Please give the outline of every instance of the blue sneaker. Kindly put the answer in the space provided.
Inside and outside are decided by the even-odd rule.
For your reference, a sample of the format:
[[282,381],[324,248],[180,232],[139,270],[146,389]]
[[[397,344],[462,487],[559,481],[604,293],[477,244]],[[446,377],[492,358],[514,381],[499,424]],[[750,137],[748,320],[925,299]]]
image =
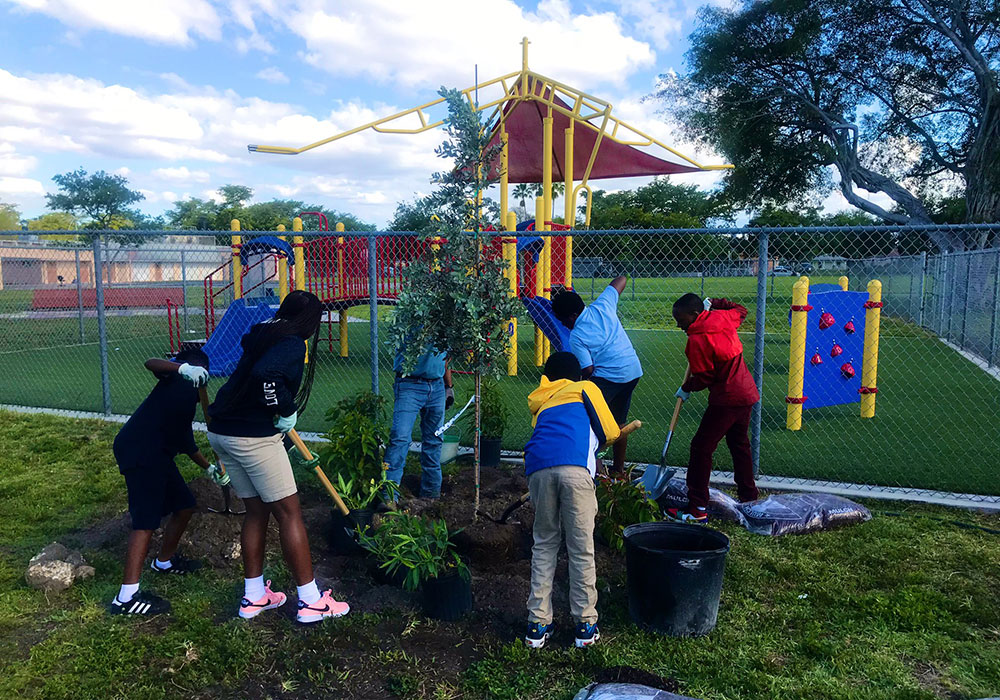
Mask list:
[[576,632],[575,645],[578,649],[590,646],[596,643],[601,638],[597,624],[593,624],[581,622],[577,624]]
[[525,643],[529,648],[538,649],[543,647],[550,636],[551,636],[554,625],[551,623],[547,625],[539,623],[530,623],[525,638]]

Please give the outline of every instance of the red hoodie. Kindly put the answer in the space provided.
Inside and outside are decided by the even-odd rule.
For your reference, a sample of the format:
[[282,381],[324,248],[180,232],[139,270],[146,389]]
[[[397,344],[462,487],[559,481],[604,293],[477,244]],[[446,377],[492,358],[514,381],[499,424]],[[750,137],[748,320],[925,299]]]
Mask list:
[[700,314],[687,330],[688,339],[685,351],[691,368],[691,376],[683,386],[684,391],[692,392],[709,388],[709,405],[722,406],[747,406],[755,404],[760,398],[756,385],[744,362],[743,347],[737,333],[738,328],[747,316],[747,308],[724,299],[712,299],[712,308]]

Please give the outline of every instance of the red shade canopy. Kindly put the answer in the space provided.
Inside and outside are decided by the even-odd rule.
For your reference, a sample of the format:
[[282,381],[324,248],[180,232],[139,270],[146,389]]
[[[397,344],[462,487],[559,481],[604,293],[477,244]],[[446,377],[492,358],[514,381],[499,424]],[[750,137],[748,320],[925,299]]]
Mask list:
[[[510,183],[541,183],[543,179],[542,168],[543,120],[549,109],[544,103],[532,99],[507,104],[504,119],[508,140],[508,177]],[[603,138],[589,180],[613,178],[699,172],[699,167],[667,161],[649,154],[635,147],[621,144],[607,138]],[[583,179],[598,133],[580,122],[574,129],[574,156],[573,179],[579,181]],[[570,124],[570,117],[553,109],[552,170],[552,181],[564,181],[565,130]],[[494,130],[491,146],[499,144],[499,127]],[[553,101],[570,111],[570,107],[556,95]],[[593,120],[598,127],[600,120]]]

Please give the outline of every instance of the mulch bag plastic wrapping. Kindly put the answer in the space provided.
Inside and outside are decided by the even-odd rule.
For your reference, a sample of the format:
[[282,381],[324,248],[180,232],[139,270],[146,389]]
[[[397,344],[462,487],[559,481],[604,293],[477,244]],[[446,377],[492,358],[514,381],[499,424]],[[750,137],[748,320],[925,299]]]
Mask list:
[[695,700],[687,696],[683,696],[643,685],[619,683],[595,683],[587,686],[579,691],[573,700]]
[[[775,494],[759,500],[742,504],[727,494],[714,488],[709,490],[710,496],[708,510],[710,519],[737,522],[752,533],[764,535],[777,536],[789,534],[802,534],[865,522],[871,519],[871,513],[867,508],[848,499],[830,494],[792,493]],[[683,479],[675,478],[670,480],[664,493],[656,502],[663,508],[683,508],[687,506],[687,488]]]

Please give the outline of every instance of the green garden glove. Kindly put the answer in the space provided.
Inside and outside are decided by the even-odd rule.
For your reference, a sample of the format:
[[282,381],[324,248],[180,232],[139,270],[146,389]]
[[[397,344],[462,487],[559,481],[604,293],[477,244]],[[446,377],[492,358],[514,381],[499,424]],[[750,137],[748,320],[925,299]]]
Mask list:
[[289,459],[293,466],[302,468],[311,469],[319,464],[319,458],[314,454],[312,460],[306,460],[299,452],[297,447],[293,446],[288,451]]

